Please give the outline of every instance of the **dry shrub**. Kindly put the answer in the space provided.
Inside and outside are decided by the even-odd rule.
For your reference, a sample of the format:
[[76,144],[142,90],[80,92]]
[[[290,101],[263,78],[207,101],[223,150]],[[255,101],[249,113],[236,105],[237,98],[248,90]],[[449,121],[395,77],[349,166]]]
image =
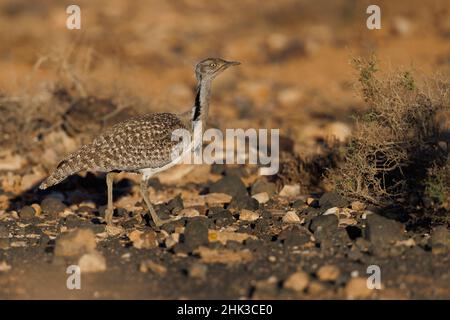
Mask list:
[[449,79],[434,79],[419,86],[409,71],[396,72],[386,77],[380,78],[375,75],[377,71],[376,61],[374,57],[367,60],[354,58],[354,64],[360,75],[359,82],[363,96],[368,108],[362,116],[356,117],[355,129],[346,151],[345,160],[337,169],[331,170],[329,176],[333,182],[337,191],[348,198],[363,200],[378,205],[386,205],[407,199],[412,195],[422,195],[424,190],[429,169],[434,166],[440,167],[445,165],[447,150],[438,144],[441,139],[442,127],[437,120],[437,115],[444,109],[449,109],[450,87]]

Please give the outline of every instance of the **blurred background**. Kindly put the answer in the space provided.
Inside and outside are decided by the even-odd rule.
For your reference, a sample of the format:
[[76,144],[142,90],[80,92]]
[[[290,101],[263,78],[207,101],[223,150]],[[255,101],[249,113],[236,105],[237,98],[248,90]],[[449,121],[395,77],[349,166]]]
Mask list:
[[[368,30],[366,25],[368,1],[345,0],[339,1],[305,1],[283,0],[274,2],[250,0],[220,2],[183,0],[163,1],[126,1],[116,0],[78,1],[81,11],[81,30],[67,30],[66,25],[66,7],[73,2],[54,0],[25,1],[21,0],[1,0],[0,5],[0,94],[22,105],[21,115],[27,115],[39,125],[26,125],[30,135],[19,140],[36,139],[45,125],[50,126],[59,120],[59,115],[66,113],[70,105],[63,103],[90,96],[114,102],[114,107],[103,101],[104,113],[110,113],[112,107],[130,113],[156,111],[185,111],[192,105],[195,85],[194,64],[205,57],[215,56],[242,61],[242,66],[226,74],[215,82],[210,122],[211,126],[282,128],[282,134],[292,139],[296,153],[308,155],[320,152],[320,141],[331,135],[343,140],[351,131],[351,116],[362,106],[361,99],[354,87],[357,76],[349,62],[352,57],[376,53],[383,71],[399,68],[410,68],[420,73],[448,72],[450,65],[450,7],[448,1],[378,1],[381,11],[382,30]],[[79,106],[71,115],[79,118],[74,126],[88,125],[99,108],[88,106],[88,114]],[[1,143],[5,144],[8,136],[12,144],[18,141],[5,131]],[[9,123],[13,132],[19,125]],[[55,163],[48,154],[49,163]],[[75,128],[86,133],[85,128]],[[119,114],[120,120],[127,115]],[[53,101],[55,93],[59,100]]]

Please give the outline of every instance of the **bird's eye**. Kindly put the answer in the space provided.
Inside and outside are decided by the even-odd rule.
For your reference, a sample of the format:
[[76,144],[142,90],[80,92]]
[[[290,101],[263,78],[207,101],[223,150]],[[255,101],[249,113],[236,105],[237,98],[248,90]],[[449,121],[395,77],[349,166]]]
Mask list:
[[210,67],[215,67],[218,65],[216,63],[212,63],[211,62]]

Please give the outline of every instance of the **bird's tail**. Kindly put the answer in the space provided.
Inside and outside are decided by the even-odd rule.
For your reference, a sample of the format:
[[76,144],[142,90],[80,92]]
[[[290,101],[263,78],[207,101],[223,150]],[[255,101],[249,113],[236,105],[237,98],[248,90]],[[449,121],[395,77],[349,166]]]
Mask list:
[[80,171],[84,170],[84,165],[77,158],[77,154],[73,154],[66,159],[60,162],[57,167],[50,176],[46,179],[40,184],[39,189],[46,189],[51,186],[58,184],[69,176]]

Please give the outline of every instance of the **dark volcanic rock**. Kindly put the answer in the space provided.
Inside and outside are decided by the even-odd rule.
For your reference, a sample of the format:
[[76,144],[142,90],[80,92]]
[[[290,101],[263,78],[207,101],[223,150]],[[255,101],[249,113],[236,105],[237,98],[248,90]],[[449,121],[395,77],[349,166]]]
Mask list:
[[301,228],[298,226],[293,226],[283,230],[279,235],[279,240],[283,241],[284,245],[289,247],[294,246],[300,246],[310,242],[310,235],[305,229]]
[[242,194],[243,195],[234,196],[231,201],[229,207],[230,208],[253,210],[252,211],[259,209],[259,203],[256,199],[251,197],[246,194]]
[[344,198],[338,194],[334,192],[328,192],[323,194],[319,200],[319,205],[322,210],[326,210],[333,207],[346,207],[350,204],[349,201]]
[[208,229],[207,225],[202,217],[201,219],[193,219],[188,222],[185,229],[184,236],[184,243],[189,251],[191,251],[199,246],[208,244]]
[[328,214],[330,215],[321,215],[313,218],[311,221],[309,228],[312,232],[315,232],[320,229],[323,231],[327,232],[327,233],[335,230],[338,226],[338,221],[339,223],[337,216],[333,214]]
[[41,203],[41,208],[43,213],[48,215],[52,217],[57,217],[58,213],[62,212],[66,209],[66,205],[59,199],[54,197],[46,197]]
[[431,246],[434,248],[438,246],[442,246],[445,247],[450,248],[450,232],[446,226],[438,226],[432,231],[431,240]]
[[235,219],[229,210],[222,210],[208,216],[215,224],[217,227],[221,227],[229,225],[236,221],[235,220]]
[[366,227],[366,237],[370,242],[376,246],[385,247],[390,245],[396,241],[404,239],[404,233],[403,235],[404,226],[400,223],[394,220],[391,220],[377,214],[371,214],[367,216]]
[[19,213],[19,217],[26,220],[31,219],[35,216],[36,212],[34,208],[30,206],[26,206],[22,208]]
[[177,195],[176,197],[172,199],[167,203],[167,207],[170,212],[175,213],[179,211],[184,208],[184,204],[182,199],[180,195]]
[[247,190],[244,184],[240,178],[234,175],[226,176],[214,183],[209,186],[209,193],[223,193],[228,194],[232,196],[247,195]]

